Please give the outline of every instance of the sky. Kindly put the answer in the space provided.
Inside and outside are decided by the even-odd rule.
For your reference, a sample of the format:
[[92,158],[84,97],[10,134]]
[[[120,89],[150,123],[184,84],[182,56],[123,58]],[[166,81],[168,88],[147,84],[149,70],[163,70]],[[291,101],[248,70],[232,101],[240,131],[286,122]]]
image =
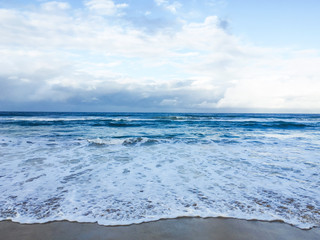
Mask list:
[[43,0],[0,0],[0,111],[35,111],[160,112],[233,112],[320,113],[320,0],[270,0],[266,1],[246,0],[90,0],[49,1]]

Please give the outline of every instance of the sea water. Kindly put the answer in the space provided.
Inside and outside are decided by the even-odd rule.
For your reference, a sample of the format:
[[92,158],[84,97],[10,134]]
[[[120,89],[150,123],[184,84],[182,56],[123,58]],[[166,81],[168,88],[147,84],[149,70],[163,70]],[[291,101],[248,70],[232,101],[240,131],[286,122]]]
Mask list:
[[301,228],[320,227],[320,115],[262,114],[191,114],[161,113],[34,113],[0,112],[0,220],[8,219],[23,223],[41,223],[56,220],[66,220],[84,222],[97,222],[104,225],[122,225],[185,216],[215,217],[219,216],[245,219],[280,220]]

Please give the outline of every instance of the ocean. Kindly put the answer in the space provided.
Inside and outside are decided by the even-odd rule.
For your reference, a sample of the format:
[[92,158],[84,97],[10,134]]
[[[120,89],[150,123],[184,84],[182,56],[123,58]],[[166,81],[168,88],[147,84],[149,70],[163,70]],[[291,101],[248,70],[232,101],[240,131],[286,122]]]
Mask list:
[[82,222],[96,222],[103,225],[124,225],[184,216],[207,217],[224,217],[270,221],[279,220],[304,229],[320,226],[320,115],[313,114],[208,114],[164,113],[86,113],[0,112],[0,220],[10,220],[22,223],[41,223],[57,220],[66,220]]

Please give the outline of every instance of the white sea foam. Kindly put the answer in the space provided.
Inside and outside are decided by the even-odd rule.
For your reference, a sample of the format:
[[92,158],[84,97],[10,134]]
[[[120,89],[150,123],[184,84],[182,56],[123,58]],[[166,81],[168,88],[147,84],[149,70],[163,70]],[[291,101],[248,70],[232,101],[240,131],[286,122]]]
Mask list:
[[302,228],[320,226],[320,134],[315,131],[258,130],[254,131],[246,131],[242,129],[219,129],[187,125],[170,127],[144,127],[128,128],[98,127],[58,126],[43,127],[40,132],[35,128],[26,128],[22,136],[20,127],[2,130],[0,140],[0,220],[9,219],[25,223],[45,222],[64,219],[83,222],[97,222],[104,225],[128,224],[182,216],[214,217],[219,216],[249,219],[272,220],[281,220]]

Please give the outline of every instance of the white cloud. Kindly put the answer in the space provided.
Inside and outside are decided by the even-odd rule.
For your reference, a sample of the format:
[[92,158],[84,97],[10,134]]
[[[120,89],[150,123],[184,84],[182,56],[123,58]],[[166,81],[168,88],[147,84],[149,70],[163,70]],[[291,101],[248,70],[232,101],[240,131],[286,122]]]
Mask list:
[[165,106],[169,106],[173,107],[171,106],[176,106],[178,102],[177,101],[176,99],[163,99],[160,103],[160,105]]
[[107,15],[109,16],[117,14],[119,10],[124,8],[128,7],[128,4],[123,3],[121,4],[116,4],[111,0],[90,0],[85,3],[85,4],[90,10],[101,15]]
[[182,4],[178,2],[173,2],[173,3],[166,6],[166,10],[167,8],[170,12],[175,13],[178,11],[176,10],[182,7]]
[[155,3],[159,6],[160,6],[164,4],[168,4],[168,0],[155,0]]
[[53,1],[49,1],[51,2],[46,2],[42,4],[41,5],[42,9],[43,9],[47,11],[64,10],[66,10],[70,8],[70,5],[66,2],[61,2]]
[[180,2],[176,1],[175,1],[172,3],[171,3],[167,0],[155,0],[155,2],[157,5],[158,6],[164,7],[167,10],[174,14],[178,11],[176,10],[182,7],[182,5]]
[[304,109],[310,111],[314,109],[320,110],[320,82],[318,81],[320,74],[316,66],[320,64],[320,56],[303,58],[301,54],[298,58],[293,56],[289,59],[265,59],[255,63],[252,61],[250,69],[244,69],[244,71],[239,73],[240,79],[232,86],[226,90],[224,97],[217,105],[219,107],[228,107],[239,108],[245,106],[248,108],[279,109]]
[[[0,85],[0,101],[31,102],[49,101],[54,102],[67,102],[71,101],[75,104],[90,103],[105,105],[109,104],[125,106],[129,109],[133,105],[145,108],[193,111],[218,111],[222,109],[274,109],[278,110],[295,109],[306,111],[320,111],[320,73],[318,69],[320,62],[320,53],[314,50],[268,49],[245,44],[241,39],[229,34],[219,27],[219,18],[215,16],[206,17],[202,22],[181,22],[181,27],[174,32],[161,29],[155,33],[144,32],[123,21],[114,21],[100,17],[102,8],[104,14],[113,15],[126,6],[115,4],[111,1],[86,1],[86,6],[93,11],[89,14],[85,11],[72,12],[69,8],[68,14],[56,14],[54,9],[68,9],[56,2],[47,2],[37,11],[29,11],[0,9]],[[43,11],[46,7],[54,12],[48,13]],[[166,1],[158,1],[161,4],[170,4]]]

